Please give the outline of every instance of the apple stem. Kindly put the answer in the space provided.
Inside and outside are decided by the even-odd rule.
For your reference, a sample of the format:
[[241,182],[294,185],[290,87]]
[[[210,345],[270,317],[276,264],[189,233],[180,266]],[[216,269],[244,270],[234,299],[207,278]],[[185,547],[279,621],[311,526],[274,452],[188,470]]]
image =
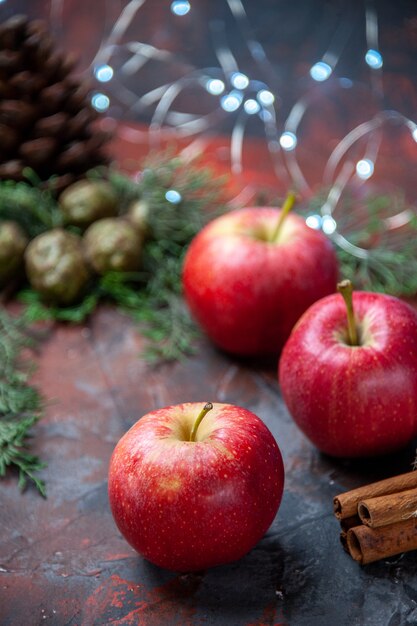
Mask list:
[[203,419],[208,412],[213,409],[213,404],[209,402],[207,403],[206,403],[195,421],[190,434],[189,440],[190,442],[194,442],[195,440],[197,431],[200,424]]
[[289,192],[286,197],[279,216],[278,221],[269,242],[274,242],[278,240],[284,222],[288,214],[292,209],[295,203],[296,196],[293,192]]
[[337,284],[337,290],[342,296],[345,302],[347,311],[348,331],[348,335],[349,345],[354,346],[358,346],[358,338],[355,318],[353,306],[353,301],[352,297],[353,291],[353,286],[350,280],[347,279],[342,281]]

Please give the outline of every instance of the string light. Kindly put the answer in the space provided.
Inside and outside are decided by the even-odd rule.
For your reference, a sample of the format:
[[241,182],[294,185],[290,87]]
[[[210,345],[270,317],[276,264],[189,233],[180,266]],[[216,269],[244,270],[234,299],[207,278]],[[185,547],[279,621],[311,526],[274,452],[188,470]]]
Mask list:
[[339,83],[342,88],[347,89],[352,88],[353,86],[353,81],[345,77],[341,77],[340,79],[339,77]]
[[315,214],[313,215],[309,215],[306,219],[306,225],[311,228],[316,230],[320,230],[321,229],[322,219],[320,215]]
[[264,89],[258,91],[257,96],[258,101],[264,106],[268,106],[272,105],[275,99],[275,97],[273,93],[268,90]]
[[358,161],[356,165],[356,172],[359,178],[365,180],[371,177],[374,171],[374,164],[372,160],[368,159],[363,159]]
[[280,137],[279,142],[282,148],[286,151],[291,151],[295,149],[297,145],[297,139],[296,135],[292,132],[288,131],[285,131]]
[[[202,68],[192,67],[186,77],[153,88],[139,97],[134,87],[125,85],[113,96],[128,108],[137,107],[138,98],[142,107],[154,108],[161,127],[165,122],[188,137],[212,128],[218,119],[218,110],[200,115],[176,111],[173,102],[188,87],[202,87],[209,94],[215,96],[213,104],[229,114],[242,108],[247,116],[257,116],[264,122],[267,145],[276,175],[281,178],[287,177],[296,183],[301,192],[311,192],[310,187],[297,160],[298,128],[306,112],[323,93],[307,81],[296,83],[302,90],[298,101],[289,108],[287,102],[280,112],[274,106],[275,96],[266,83],[239,70],[240,61],[229,46],[225,34],[229,24],[219,19],[212,33],[214,50],[218,61],[218,67]],[[101,83],[110,82],[117,73],[111,60],[114,55],[128,51],[137,59],[135,74],[151,59],[162,63],[172,61],[176,55],[163,49],[139,42],[133,51],[126,42],[128,28],[134,28],[134,22],[146,0],[128,0],[109,34],[104,38],[92,63],[94,77]],[[372,158],[342,162],[348,149],[363,136],[371,136],[381,125],[384,119],[391,119],[393,113],[403,118],[400,113],[383,111],[363,122],[344,136],[331,154],[325,167],[323,180],[340,194],[354,175],[365,181],[373,175],[379,148],[372,142],[366,153]],[[323,83],[334,73],[349,37],[343,15],[320,60],[312,64],[309,73],[313,81]],[[378,49],[378,25],[375,11],[366,10],[366,43],[362,53],[367,65],[375,71],[383,66],[383,58]],[[254,60],[271,73],[275,70],[274,64],[270,63],[259,42],[251,36],[242,31]],[[231,138],[231,151],[234,145],[235,163],[243,144],[247,120],[244,116],[236,115]],[[242,20],[247,18],[241,0],[224,0],[229,6],[239,27],[246,27]],[[314,215],[307,218],[309,226],[321,228],[330,233],[337,227],[330,212],[328,221]],[[188,0],[171,0],[167,5],[167,10],[178,16],[186,15],[192,7]],[[328,96],[328,90],[352,88],[356,84],[348,77],[336,77],[325,89],[324,97]],[[102,93],[94,93],[91,100],[93,107],[101,113],[110,107],[110,98]],[[382,74],[371,71],[369,89],[375,100],[380,98]],[[410,133],[417,144],[417,125],[411,120],[405,120]],[[179,201],[176,190],[168,190],[167,201]],[[287,109],[291,110],[286,119],[281,113]],[[343,172],[343,176],[337,174],[339,164]],[[58,28],[64,25],[54,24]]]
[[249,84],[249,78],[244,74],[240,72],[236,72],[232,74],[231,78],[231,82],[233,86],[237,89],[244,90]]
[[92,97],[91,102],[92,106],[99,112],[103,112],[107,110],[109,108],[110,102],[109,97],[102,93],[95,93]]
[[369,67],[373,69],[380,69],[383,65],[383,60],[382,56],[379,51],[373,49],[369,49],[366,53],[365,58],[365,60]]
[[322,230],[325,234],[329,235],[333,234],[336,230],[337,226],[336,222],[333,217],[329,215],[325,215],[322,217],[322,221],[321,226]]
[[332,69],[330,65],[322,61],[319,61],[312,66],[310,70],[310,75],[314,80],[318,82],[322,82],[328,79],[332,73]]
[[274,118],[270,111],[264,109],[260,111],[259,112],[259,116],[261,120],[265,123],[270,123],[274,121]]
[[185,0],[176,0],[171,3],[171,12],[176,15],[179,16],[183,16],[187,14],[190,10],[191,6],[189,1]]
[[167,201],[173,204],[177,204],[181,202],[182,198],[181,194],[177,191],[173,189],[166,191],[165,197]]
[[220,104],[224,111],[229,112],[233,112],[237,110],[241,105],[242,99],[241,95],[238,95],[238,92],[232,92],[222,97]]
[[208,92],[213,95],[220,95],[225,89],[225,85],[223,81],[219,79],[209,79],[206,83],[205,87]]
[[94,74],[96,78],[99,82],[108,82],[113,78],[114,72],[113,68],[110,66],[106,64],[98,66],[94,69]]
[[247,114],[251,115],[255,114],[259,112],[261,107],[257,101],[253,99],[246,99],[244,103],[244,109]]

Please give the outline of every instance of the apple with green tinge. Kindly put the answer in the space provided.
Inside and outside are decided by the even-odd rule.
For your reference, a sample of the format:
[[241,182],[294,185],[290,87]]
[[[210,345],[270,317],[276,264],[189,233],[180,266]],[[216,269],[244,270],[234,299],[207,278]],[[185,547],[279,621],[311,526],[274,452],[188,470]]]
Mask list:
[[255,207],[236,210],[217,218],[204,227],[191,243],[186,255],[183,268],[183,289],[185,298],[192,314],[214,343],[224,350],[233,354],[251,356],[267,354],[278,354],[299,317],[316,300],[334,292],[338,276],[338,263],[332,243],[323,233],[307,226],[303,218],[290,212],[295,197],[289,195],[281,211],[270,207]]
[[323,452],[340,457],[365,457],[388,453],[402,448],[417,435],[417,313],[406,303],[394,297],[376,293],[352,292],[351,281],[343,281],[338,286],[340,293],[329,296],[315,303],[302,317],[294,329],[282,352],[279,365],[279,380],[284,400],[295,421],[307,437]]
[[272,523],[281,501],[284,479],[284,470],[280,450],[270,431],[258,417],[246,409],[226,404],[187,403],[156,410],[144,416],[124,435],[116,446],[111,459],[109,471],[109,496],[112,513],[119,529],[128,542],[144,557],[158,566],[180,572],[197,571],[239,559],[259,541]]

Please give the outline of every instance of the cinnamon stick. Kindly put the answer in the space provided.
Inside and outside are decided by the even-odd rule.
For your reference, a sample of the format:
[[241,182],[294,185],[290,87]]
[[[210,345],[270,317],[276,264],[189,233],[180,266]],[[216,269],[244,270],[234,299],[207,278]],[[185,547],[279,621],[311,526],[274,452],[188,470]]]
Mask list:
[[349,554],[350,554],[347,544],[347,533],[346,531],[342,531],[340,534],[340,541],[344,550]]
[[357,515],[353,515],[353,516],[345,518],[341,520],[340,521],[341,531],[347,533],[348,530],[353,527],[358,526],[362,523],[360,517]]
[[409,520],[377,528],[373,528],[363,525],[349,529],[347,533],[346,541],[348,550],[353,559],[364,565],[369,563],[405,552],[417,549],[417,519],[415,518]]
[[404,474],[373,483],[350,491],[339,495],[334,498],[334,512],[336,517],[340,520],[357,514],[358,504],[362,501],[368,499],[412,489],[417,488],[417,471],[413,471]]
[[344,550],[349,554],[349,550],[347,544],[347,533],[350,528],[358,526],[362,523],[358,515],[353,515],[353,516],[340,520],[341,533],[340,534],[340,541],[342,545]]
[[417,488],[396,493],[390,494],[364,500],[358,503],[358,514],[362,523],[370,527],[374,528],[383,526],[406,520],[412,517],[417,517]]

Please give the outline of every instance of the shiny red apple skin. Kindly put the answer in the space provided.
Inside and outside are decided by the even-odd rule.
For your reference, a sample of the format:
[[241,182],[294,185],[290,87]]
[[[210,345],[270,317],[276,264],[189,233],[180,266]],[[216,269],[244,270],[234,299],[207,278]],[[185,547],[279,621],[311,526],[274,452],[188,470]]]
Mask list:
[[335,291],[338,273],[338,263],[332,244],[324,234],[308,227],[303,218],[294,214],[288,214],[277,242],[271,243],[265,240],[273,235],[280,213],[279,209],[268,207],[256,207],[233,211],[210,222],[192,241],[186,255],[183,270],[183,292],[192,314],[215,344],[226,351],[238,355],[249,355],[278,354],[299,317],[316,300]]
[[197,571],[239,559],[258,542],[272,523],[281,501],[284,479],[284,471],[280,450],[270,431],[258,417],[246,409],[226,404],[214,404],[214,408],[205,416],[198,429],[196,442],[185,441],[204,403],[187,403],[153,411],[140,419],[119,441],[112,456],[109,471],[109,496],[112,513],[119,529],[126,539],[142,556],[161,567],[180,572]]
[[364,345],[354,347],[346,344],[347,323],[346,308],[341,295],[335,294],[316,302],[302,317],[294,329],[282,352],[279,365],[279,381],[284,399],[290,413],[304,434],[323,452],[338,457],[365,457],[389,453],[403,447],[417,435],[417,314],[410,306],[396,298],[381,294],[354,291],[353,302],[356,317],[364,336]]

